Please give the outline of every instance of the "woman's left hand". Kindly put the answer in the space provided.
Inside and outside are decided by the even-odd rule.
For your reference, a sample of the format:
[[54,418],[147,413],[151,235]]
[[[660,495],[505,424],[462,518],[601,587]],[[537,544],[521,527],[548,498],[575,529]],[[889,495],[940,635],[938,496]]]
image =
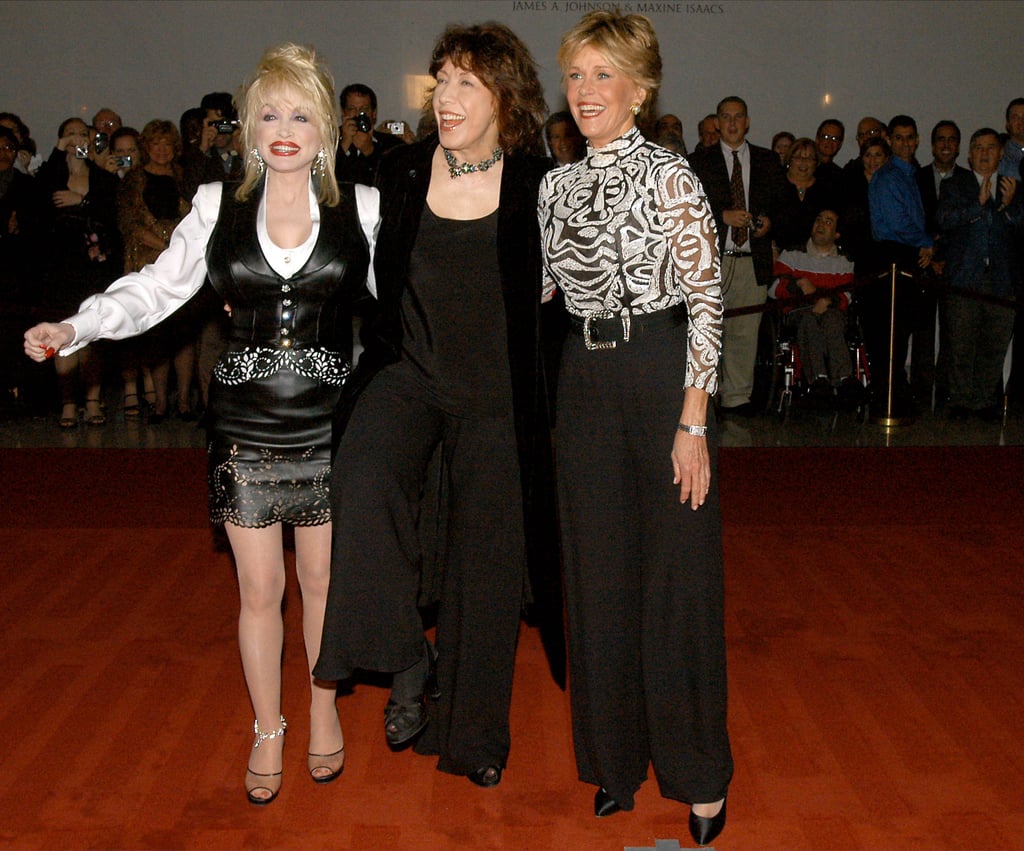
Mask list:
[[[671,454],[674,474],[673,483],[680,486],[680,502],[684,504],[689,500],[693,510],[697,510],[706,500],[709,491],[711,478],[710,456],[706,436],[696,436],[685,431],[677,429]],[[686,389],[680,422],[694,426],[706,425],[707,419],[708,393],[691,385]]]
[[710,486],[711,477],[710,460],[706,437],[693,435],[677,430],[672,451],[672,460],[674,475],[673,483],[680,486],[680,502],[684,504],[689,500],[694,511],[705,503]]

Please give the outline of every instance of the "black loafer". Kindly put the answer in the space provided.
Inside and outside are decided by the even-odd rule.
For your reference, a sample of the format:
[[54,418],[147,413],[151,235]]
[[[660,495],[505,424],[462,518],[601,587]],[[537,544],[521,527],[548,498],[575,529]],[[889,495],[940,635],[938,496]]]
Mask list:
[[594,812],[596,817],[600,818],[612,815],[621,811],[621,806],[609,794],[602,786],[596,791],[594,799]]
[[709,817],[697,816],[691,811],[689,819],[689,828],[691,836],[698,845],[703,846],[712,842],[723,831],[726,821],[726,799],[723,799],[721,808],[715,816]]

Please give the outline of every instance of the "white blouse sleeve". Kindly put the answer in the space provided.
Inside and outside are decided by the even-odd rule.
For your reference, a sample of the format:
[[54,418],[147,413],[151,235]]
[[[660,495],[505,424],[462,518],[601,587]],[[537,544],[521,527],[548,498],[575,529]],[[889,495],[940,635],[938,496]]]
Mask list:
[[374,270],[375,244],[380,225],[380,194],[377,188],[355,183],[355,192],[360,223],[368,243],[370,258],[367,280],[367,286],[371,294],[376,298],[377,292]]
[[200,289],[206,277],[205,251],[218,217],[222,191],[222,183],[201,184],[193,201],[192,210],[173,231],[168,246],[153,263],[136,272],[123,276],[110,285],[106,291],[89,297],[81,304],[79,312],[65,321],[75,328],[75,340],[61,351],[60,355],[69,355],[96,339],[122,339],[144,333],[178,309]]

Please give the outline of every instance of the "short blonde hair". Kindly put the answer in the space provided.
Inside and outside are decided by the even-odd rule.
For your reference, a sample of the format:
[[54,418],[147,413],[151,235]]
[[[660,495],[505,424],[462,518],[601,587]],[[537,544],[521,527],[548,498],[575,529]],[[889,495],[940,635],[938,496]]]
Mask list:
[[257,123],[261,106],[267,102],[271,95],[290,89],[302,96],[304,107],[310,110],[312,121],[319,132],[325,165],[323,173],[318,174],[318,201],[328,206],[336,206],[341,198],[335,174],[335,161],[339,135],[338,126],[339,122],[334,89],[334,79],[326,65],[318,58],[314,48],[287,43],[265,51],[254,73],[235,98],[239,113],[242,147],[245,154],[245,176],[235,195],[240,200],[246,200],[261,178],[262,172],[254,155]]
[[563,36],[558,54],[558,61],[564,77],[578,52],[588,45],[601,53],[611,65],[647,92],[638,117],[643,123],[650,120],[662,78],[662,62],[657,38],[650,20],[645,16],[637,14],[625,15],[616,11],[599,10],[588,13],[570,30]]

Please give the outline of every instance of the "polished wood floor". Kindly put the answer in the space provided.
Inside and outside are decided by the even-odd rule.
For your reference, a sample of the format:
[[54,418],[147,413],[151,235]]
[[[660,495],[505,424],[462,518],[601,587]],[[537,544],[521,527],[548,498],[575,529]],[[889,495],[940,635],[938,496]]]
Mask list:
[[[338,699],[347,738],[347,770],[335,784],[316,787],[305,774],[306,722],[298,589],[289,577],[286,602],[285,711],[290,719],[280,800],[264,810],[246,805],[241,785],[251,722],[235,642],[236,591],[230,556],[205,523],[202,450],[7,449],[0,453],[7,495],[0,513],[4,675],[0,680],[0,847],[7,849],[323,848],[328,849],[620,849],[676,841],[690,847],[684,807],[659,797],[653,778],[642,788],[634,812],[598,821],[591,813],[592,788],[576,781],[571,750],[568,699],[547,674],[537,634],[524,627],[517,659],[511,761],[500,787],[486,791],[435,770],[432,759],[387,751],[382,734],[383,687],[363,681]],[[730,675],[730,726],[737,765],[726,830],[715,844],[718,849],[914,849],[1018,849],[1024,847],[1024,593],[1021,552],[1024,451],[1017,447],[883,447],[727,448],[721,454]]]

